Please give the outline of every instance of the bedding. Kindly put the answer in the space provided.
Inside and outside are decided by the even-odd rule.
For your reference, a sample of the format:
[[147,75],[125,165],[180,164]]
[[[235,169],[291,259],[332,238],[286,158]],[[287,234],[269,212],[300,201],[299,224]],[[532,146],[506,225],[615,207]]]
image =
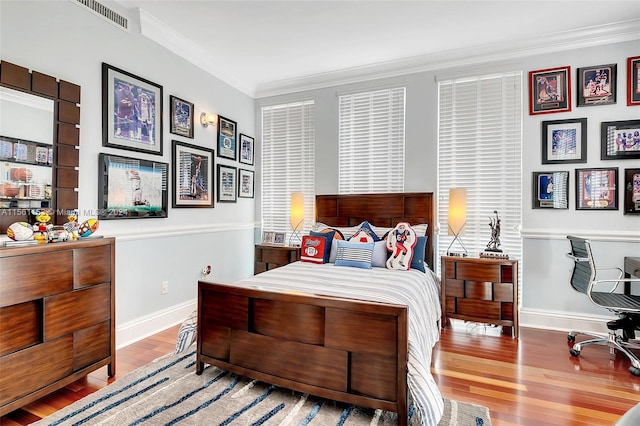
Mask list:
[[433,347],[438,340],[440,331],[439,322],[441,315],[438,277],[428,268],[425,273],[415,269],[400,271],[376,267],[369,269],[346,267],[337,267],[332,264],[315,264],[304,262],[295,262],[234,283],[235,286],[280,292],[306,293],[375,301],[408,306],[409,339],[407,381],[411,397],[420,414],[424,425],[437,425],[443,411],[443,402],[441,394],[430,371]]

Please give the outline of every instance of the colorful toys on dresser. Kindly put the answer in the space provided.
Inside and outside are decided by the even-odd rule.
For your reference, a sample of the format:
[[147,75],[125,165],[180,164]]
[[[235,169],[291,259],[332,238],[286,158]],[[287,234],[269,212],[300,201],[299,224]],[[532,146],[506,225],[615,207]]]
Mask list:
[[33,226],[26,222],[16,222],[10,225],[7,229],[7,235],[11,241],[5,242],[5,246],[27,244],[43,244],[57,242],[71,241],[88,237],[94,234],[98,228],[99,224],[98,219],[92,218],[85,220],[81,225],[78,221],[78,212],[75,210],[67,211],[67,217],[68,221],[62,225],[55,226],[50,223],[51,219],[51,211],[48,209],[33,209],[31,212],[35,219]]

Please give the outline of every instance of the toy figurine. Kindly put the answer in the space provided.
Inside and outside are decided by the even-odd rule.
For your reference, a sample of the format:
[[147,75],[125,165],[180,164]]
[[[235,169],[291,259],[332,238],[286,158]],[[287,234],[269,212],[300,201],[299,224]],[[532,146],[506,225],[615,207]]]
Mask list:
[[35,216],[36,222],[32,227],[34,232],[33,239],[37,241],[40,244],[44,244],[48,242],[48,234],[53,226],[50,222],[51,218],[49,209],[34,209],[30,212]]
[[67,218],[69,221],[63,224],[64,229],[68,232],[68,236],[69,240],[77,240],[79,237],[79,224],[77,220],[78,218],[78,214],[77,210],[69,210]]

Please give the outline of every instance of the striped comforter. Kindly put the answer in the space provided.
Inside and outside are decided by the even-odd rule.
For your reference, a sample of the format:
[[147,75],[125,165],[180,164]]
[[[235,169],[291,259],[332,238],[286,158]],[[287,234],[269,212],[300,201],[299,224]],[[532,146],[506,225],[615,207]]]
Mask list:
[[381,268],[364,269],[352,267],[336,266],[330,263],[320,265],[306,262],[295,262],[234,283],[234,285],[274,291],[292,291],[376,301],[409,306],[408,317],[409,328],[408,373],[407,382],[413,401],[420,413],[423,425],[436,426],[443,413],[443,400],[440,392],[430,371],[433,347],[439,338],[439,323],[441,312],[438,277],[428,269],[426,274],[418,270],[400,271]]

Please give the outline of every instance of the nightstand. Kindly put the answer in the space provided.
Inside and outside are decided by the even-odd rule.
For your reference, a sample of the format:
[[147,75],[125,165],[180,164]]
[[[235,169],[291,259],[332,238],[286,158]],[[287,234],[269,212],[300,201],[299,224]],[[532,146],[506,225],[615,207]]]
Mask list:
[[503,332],[512,332],[514,338],[519,337],[518,305],[518,260],[444,256],[440,259],[442,263],[441,295],[442,315],[442,326],[447,327],[449,318],[499,325],[503,326]]
[[257,244],[255,247],[255,256],[254,273],[256,274],[282,266],[300,260],[300,247],[277,246],[271,245],[263,245]]

